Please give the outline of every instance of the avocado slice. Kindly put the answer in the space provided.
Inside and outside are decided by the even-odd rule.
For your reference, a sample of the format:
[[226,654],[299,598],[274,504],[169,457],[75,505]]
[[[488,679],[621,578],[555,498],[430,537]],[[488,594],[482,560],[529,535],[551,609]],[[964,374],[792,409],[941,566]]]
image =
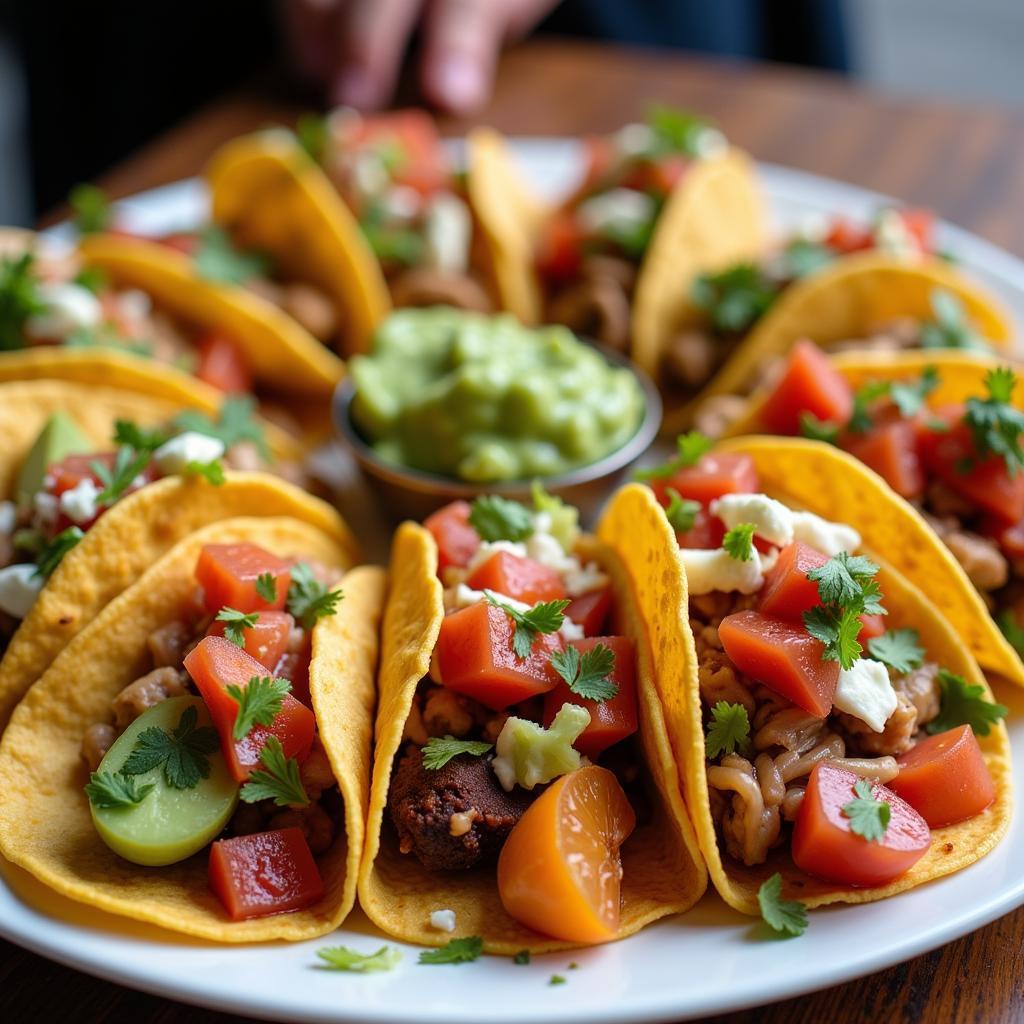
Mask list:
[[49,417],[26,456],[18,475],[15,488],[15,502],[20,507],[30,507],[36,494],[43,488],[43,481],[50,466],[70,455],[93,452],[94,446],[77,425],[67,414],[57,411]]

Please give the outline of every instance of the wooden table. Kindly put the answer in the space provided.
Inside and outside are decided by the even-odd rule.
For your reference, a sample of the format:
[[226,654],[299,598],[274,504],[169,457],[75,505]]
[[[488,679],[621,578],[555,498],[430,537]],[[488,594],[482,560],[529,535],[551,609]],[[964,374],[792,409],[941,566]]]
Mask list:
[[[743,66],[559,42],[536,42],[514,49],[503,59],[493,102],[479,119],[512,134],[561,135],[612,130],[643,112],[649,100],[657,100],[698,110],[715,119],[733,141],[764,159],[839,178],[933,208],[943,216],[1024,257],[1024,191],[1019,184],[1024,161],[1024,112],[881,97],[855,88],[840,79],[790,69]],[[718,1024],[937,1020],[1012,1022],[1024,1016],[1024,912],[1023,908],[976,933],[915,960],[850,984],[773,1006],[720,1018]],[[0,942],[0,1020],[40,1019],[40,1007],[67,1021],[130,1021],[134,1024],[231,1024],[242,1019],[181,1006],[92,979]],[[100,183],[119,196],[194,174],[217,144],[241,132],[295,116],[293,108],[249,92],[211,106],[110,172]],[[464,125],[448,121],[445,128],[457,133]]]

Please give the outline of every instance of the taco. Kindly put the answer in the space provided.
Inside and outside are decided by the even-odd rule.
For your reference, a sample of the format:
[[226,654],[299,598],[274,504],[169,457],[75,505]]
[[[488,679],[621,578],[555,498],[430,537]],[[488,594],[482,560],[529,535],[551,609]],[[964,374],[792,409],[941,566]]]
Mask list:
[[[165,550],[193,530],[210,522],[256,510],[266,516],[289,515],[312,523],[336,538],[357,562],[359,548],[335,510],[286,481],[262,472],[231,471],[230,466],[264,465],[265,438],[244,400],[228,400],[219,418],[131,392],[43,379],[0,385],[0,625],[0,731],[25,691],[73,636]],[[300,470],[282,460],[272,465],[301,479]]]
[[[830,485],[850,470],[847,461],[825,446],[808,442],[789,450],[779,441],[776,459],[738,440],[729,451],[712,451],[658,484],[666,509],[649,489],[632,484],[614,498],[597,532],[629,566],[655,654],[656,677],[690,809],[713,884],[732,907],[780,923],[772,910],[779,898],[800,900],[805,906],[878,900],[967,866],[993,849],[1007,832],[1012,798],[1008,736],[985,679],[957,632],[923,593],[889,564],[843,516],[851,484]],[[885,519],[893,500],[882,493],[875,496],[875,514]],[[797,503],[788,486],[797,480],[805,489]]]
[[806,337],[828,350],[855,349],[890,351],[945,348],[995,350],[1008,348],[1013,330],[999,302],[953,266],[935,248],[931,215],[923,211],[882,209],[870,229],[858,229],[841,217],[825,230],[800,233],[757,257],[690,280],[685,313],[678,320],[662,319],[659,338],[637,361],[656,377],[671,409],[664,427],[671,434],[693,423],[706,432],[717,432],[713,424],[734,413],[765,372],[775,358],[784,357],[796,341]]
[[29,691],[0,742],[0,778],[6,794],[0,812],[0,852],[54,890],[94,908],[222,943],[307,939],[336,929],[354,904],[368,795],[374,678],[385,574],[377,568],[357,568],[342,576],[349,554],[335,537],[300,519],[228,518],[191,533],[158,559],[72,640]]
[[[797,343],[776,380],[756,393],[741,420],[732,425],[730,433],[803,434],[829,440],[881,476],[899,497],[891,497],[885,546],[894,566],[925,591],[965,639],[982,667],[1024,686],[1024,575],[1024,448],[1024,392],[1012,371],[993,356],[963,352],[845,353],[829,356],[808,342]],[[868,535],[860,520],[877,516],[865,491],[844,506],[848,520]],[[765,438],[759,445],[767,449],[775,443]]]
[[360,906],[380,929],[403,940],[436,946],[455,936],[479,938],[485,951],[507,955],[605,942],[633,933],[654,920],[690,908],[705,890],[706,875],[684,807],[652,678],[650,645],[634,606],[623,567],[607,546],[577,532],[575,510],[538,491],[538,511],[494,496],[454,503],[433,514],[423,526],[405,522],[395,536],[382,633],[376,744],[366,847],[359,885]]

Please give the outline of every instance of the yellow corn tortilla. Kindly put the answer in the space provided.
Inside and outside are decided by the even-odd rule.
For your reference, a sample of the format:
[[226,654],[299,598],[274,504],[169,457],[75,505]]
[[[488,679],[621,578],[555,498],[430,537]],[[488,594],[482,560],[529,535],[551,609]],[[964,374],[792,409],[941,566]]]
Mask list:
[[[650,489],[632,483],[615,495],[599,525],[598,535],[616,550],[629,568],[655,656],[655,676],[687,802],[713,884],[728,904],[744,913],[758,915],[757,889],[776,870],[783,875],[783,896],[799,899],[811,907],[832,903],[860,903],[881,899],[966,867],[992,850],[1007,832],[1012,806],[1011,766],[1008,736],[1002,722],[978,739],[997,791],[993,805],[980,815],[960,824],[932,830],[931,849],[910,871],[885,887],[845,888],[807,876],[792,863],[786,845],[775,851],[764,865],[748,868],[722,856],[713,825],[706,776],[696,650],[689,624],[686,576],[677,553],[676,538]],[[865,553],[881,566],[879,577],[889,628],[913,627],[919,632],[928,657],[992,695],[985,678],[956,631],[924,594],[878,555],[873,538],[865,537]],[[787,471],[761,477],[763,490],[783,502],[838,521],[851,522],[827,483],[845,470],[825,446],[805,448],[798,459],[795,455],[785,463]],[[816,481],[817,485],[798,501],[785,485],[795,478]],[[731,450],[747,450],[739,442]]]
[[228,472],[226,482],[219,488],[198,477],[170,477],[157,481],[122,499],[107,511],[64,558],[49,580],[12,639],[0,664],[0,732],[5,727],[16,704],[73,638],[97,616],[101,609],[131,585],[149,566],[190,533],[216,521],[239,516],[278,517],[287,516],[306,522],[328,536],[346,555],[346,567],[360,560],[358,545],[340,515],[326,503],[269,474]]
[[268,253],[287,275],[316,284],[334,300],[341,328],[341,354],[347,356],[368,350],[373,331],[390,309],[390,300],[381,268],[357,222],[321,169],[297,144],[293,134],[278,128],[235,139],[217,151],[204,173],[211,191],[212,218],[242,244]]
[[255,380],[269,390],[282,394],[328,396],[344,374],[344,363],[285,312],[266,299],[239,286],[205,280],[198,273],[192,260],[185,254],[152,240],[109,234],[97,234],[84,237],[78,248],[85,265],[100,268],[116,286],[138,288],[152,297],[156,304],[187,324],[202,330],[223,330],[243,352]]
[[207,543],[253,542],[281,556],[300,555],[341,569],[347,562],[347,549],[313,525],[288,518],[236,518],[209,525],[182,540],[101,611],[54,661],[17,709],[0,745],[0,853],[60,894],[98,909],[210,940],[233,943],[313,938],[336,929],[354,905],[368,794],[372,716],[380,612],[384,594],[384,571],[368,567],[353,569],[341,581],[345,596],[334,616],[322,620],[314,629],[310,689],[321,737],[346,807],[333,846],[317,860],[326,893],[316,905],[298,912],[232,923],[207,884],[207,851],[167,868],[146,869],[121,859],[106,846],[95,831],[83,787],[89,777],[78,750],[89,725],[111,720],[111,699],[137,678],[146,662],[147,636],[189,603],[195,587],[193,570],[200,548]]
[[[442,588],[437,576],[437,546],[429,533],[414,523],[401,525],[394,541],[382,632],[376,741],[366,845],[359,883],[360,905],[377,927],[401,940],[426,945],[441,945],[453,937],[479,935],[487,952],[510,955],[524,949],[541,952],[572,947],[572,943],[546,938],[513,920],[501,906],[494,863],[466,872],[428,872],[413,855],[401,855],[386,810],[392,768],[419,679],[426,675],[443,616]],[[684,806],[651,673],[652,657],[647,637],[633,601],[624,568],[608,548],[591,542],[585,556],[597,560],[611,577],[624,630],[636,642],[640,738],[651,780],[652,820],[639,827],[623,848],[622,916],[619,935],[623,937],[664,916],[689,909],[706,890],[707,877]],[[431,927],[428,915],[439,907],[452,909],[457,917],[454,936]]]

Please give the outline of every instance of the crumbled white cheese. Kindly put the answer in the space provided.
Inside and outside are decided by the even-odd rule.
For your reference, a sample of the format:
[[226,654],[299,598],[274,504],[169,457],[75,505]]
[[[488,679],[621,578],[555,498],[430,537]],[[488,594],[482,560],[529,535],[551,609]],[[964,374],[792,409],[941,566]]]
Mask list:
[[17,521],[17,509],[13,501],[0,501],[0,534],[10,534],[14,531]]
[[734,558],[723,548],[712,549],[679,549],[679,557],[686,573],[688,590],[691,595],[701,595],[719,591],[725,592],[736,591],[743,594],[756,593],[765,583],[760,559],[756,557],[743,561]]
[[467,570],[471,573],[490,558],[494,554],[502,551],[523,558],[527,557],[527,549],[523,543],[504,540],[497,541],[482,541],[467,565]]
[[567,570],[562,577],[567,593],[574,598],[602,588],[608,584],[608,577],[595,562],[588,562],[587,564],[576,569]]
[[567,593],[573,598],[607,585],[608,578],[593,561],[583,565],[578,558],[566,552],[559,541],[550,533],[551,517],[546,513],[539,513],[534,516],[535,530],[526,543],[527,557],[554,570],[560,574]]
[[44,489],[35,494],[33,501],[35,525],[42,527],[52,525],[56,520],[59,510],[58,498]]
[[919,258],[922,254],[920,243],[908,227],[904,219],[896,209],[886,208],[879,213],[874,230],[874,240],[876,248],[900,259],[911,261]]
[[755,534],[776,545],[785,546],[793,540],[793,512],[780,502],[761,493],[739,493],[724,495],[710,503],[710,515],[719,517],[727,528],[731,529],[741,524],[752,524],[755,528]]
[[641,123],[630,123],[619,129],[613,137],[613,143],[618,154],[623,157],[634,157],[642,155],[652,150],[655,144],[655,136],[653,131],[648,125]]
[[388,219],[404,223],[408,223],[417,217],[422,207],[422,198],[420,193],[408,186],[396,185],[387,190],[381,198],[380,202],[383,215]]
[[566,553],[558,540],[549,533],[535,530],[525,543],[525,552],[527,557],[560,573],[564,571],[579,569],[580,562],[573,556]]
[[351,157],[350,170],[351,185],[358,199],[368,203],[376,199],[388,188],[389,176],[380,154],[371,149],[360,151]]
[[[464,583],[460,583],[453,590],[446,591],[446,610],[456,610],[466,608],[486,600],[488,593],[494,599],[517,611],[524,612],[529,611],[533,606],[501,594],[492,590],[478,591],[471,588]],[[559,631],[564,640],[582,639],[584,635],[583,628],[567,618],[563,618],[563,623]]]
[[468,269],[473,226],[471,213],[466,203],[460,197],[447,193],[439,193],[431,199],[425,213],[424,224],[424,260],[427,265],[439,270],[455,273],[464,273]]
[[0,611],[20,620],[26,617],[33,605],[44,583],[43,577],[36,575],[36,568],[33,564],[19,563],[0,569]]
[[77,331],[90,329],[99,326],[103,317],[102,308],[98,298],[87,288],[70,282],[60,283],[41,283],[38,288],[38,295],[43,307],[41,311],[31,315],[25,323],[25,331],[28,336],[36,339],[61,340],[68,338]]
[[897,697],[886,668],[882,663],[871,659],[862,658],[855,661],[850,669],[841,669],[833,703],[834,707],[861,720],[877,733],[883,732],[887,720],[897,708]]
[[99,511],[96,500],[102,489],[96,485],[91,478],[85,477],[74,487],[61,494],[59,501],[59,507],[61,512],[74,523],[80,526],[92,521]]
[[431,926],[436,929],[447,932],[454,932],[456,925],[456,915],[454,911],[450,909],[441,909],[430,912],[429,918]]
[[190,463],[207,464],[223,456],[225,452],[225,444],[218,439],[196,432],[188,431],[169,440],[154,452],[154,462],[161,474],[166,475],[184,472]]
[[858,532],[848,525],[829,521],[811,512],[792,512],[793,528],[793,539],[805,543],[831,558],[842,551],[853,552],[861,546],[861,538]]
[[581,203],[577,210],[577,219],[581,226],[589,232],[598,234],[606,232],[611,227],[627,230],[649,222],[655,214],[655,206],[654,199],[646,193],[626,188],[615,188],[592,197]]

